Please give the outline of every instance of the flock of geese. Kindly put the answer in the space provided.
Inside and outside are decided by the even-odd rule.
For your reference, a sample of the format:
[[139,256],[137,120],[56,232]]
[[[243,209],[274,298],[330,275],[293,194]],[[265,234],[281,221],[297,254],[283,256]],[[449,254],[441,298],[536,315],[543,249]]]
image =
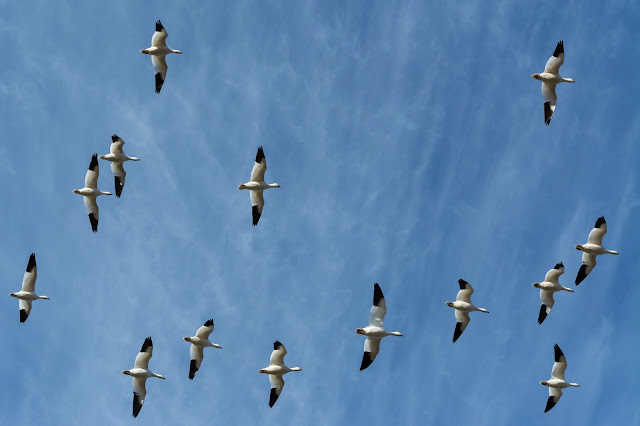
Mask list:
[[[84,188],[72,190],[83,197],[85,206],[93,233],[98,231],[99,210],[96,200],[99,195],[113,195],[98,189],[99,166],[98,158],[110,162],[114,180],[116,197],[121,197],[125,182],[126,173],[123,166],[126,161],[140,161],[138,157],[130,157],[123,152],[124,141],[114,133],[108,155],[93,155],[86,174]],[[369,315],[369,323],[366,327],[355,329],[356,333],[366,337],[360,371],[368,368],[378,355],[382,338],[389,336],[404,336],[398,331],[389,332],[384,328],[386,302],[380,286],[374,283],[373,302]],[[549,124],[555,111],[557,98],[554,87],[559,83],[575,81],[559,76],[559,69],[564,61],[564,48],[562,40],[557,45],[543,72],[531,75],[542,82],[545,124]],[[133,417],[137,417],[144,403],[146,395],[146,379],[154,377],[160,379],[166,379],[148,368],[153,351],[152,337],[147,337],[135,359],[134,368],[122,372],[133,377]],[[252,207],[252,224],[256,227],[263,212],[265,201],[262,193],[269,188],[281,188],[278,184],[265,182],[264,178],[267,167],[264,151],[260,145],[256,155],[249,182],[239,185],[238,190],[249,190]],[[596,265],[596,256],[606,254],[620,254],[615,251],[606,249],[601,242],[608,229],[604,217],[599,217],[585,244],[579,244],[574,247],[582,252],[582,263],[575,280],[576,287],[587,277]],[[166,78],[167,68],[165,57],[171,53],[182,54],[180,50],[173,50],[166,46],[167,31],[158,20],[152,39],[152,46],[139,52],[151,55],[155,76],[155,92],[160,92]],[[282,392],[285,383],[282,376],[293,371],[302,371],[299,367],[288,368],[283,361],[287,351],[284,345],[275,340],[269,362],[269,366],[257,372],[269,375],[271,387],[268,406],[273,406]],[[470,322],[469,313],[475,311],[490,313],[487,309],[477,307],[470,301],[475,289],[467,282],[460,278],[456,301],[445,304],[455,310],[456,323],[453,336],[453,343],[458,340]],[[561,261],[546,273],[543,283],[533,283],[534,287],[540,289],[541,306],[537,322],[541,325],[555,304],[553,294],[560,291],[575,292],[570,288],[562,286],[558,280],[566,269]],[[20,322],[25,322],[30,315],[33,301],[41,299],[50,300],[47,296],[36,295],[35,289],[37,270],[35,254],[31,253],[20,290],[9,295],[19,299]],[[190,361],[188,378],[193,380],[203,361],[205,347],[222,348],[219,344],[209,342],[209,337],[214,329],[213,319],[209,319],[198,329],[193,337],[183,337],[190,345]],[[550,379],[539,383],[550,388],[545,413],[554,407],[562,395],[562,389],[580,385],[564,381],[564,375],[567,365],[566,358],[557,343],[554,347],[554,362]]]

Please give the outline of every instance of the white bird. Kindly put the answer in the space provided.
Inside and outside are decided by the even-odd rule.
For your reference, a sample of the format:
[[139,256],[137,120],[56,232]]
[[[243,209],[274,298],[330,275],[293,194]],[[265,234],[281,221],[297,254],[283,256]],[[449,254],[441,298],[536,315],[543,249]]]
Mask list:
[[276,183],[269,184],[264,181],[264,176],[267,169],[266,158],[265,158],[262,146],[261,145],[258,149],[254,165],[252,169],[250,181],[244,184],[238,186],[239,191],[245,189],[250,190],[250,196],[252,204],[252,210],[253,226],[257,225],[262,213],[264,205],[263,191],[269,188],[280,188],[280,185]]
[[35,293],[35,286],[37,275],[37,268],[35,255],[33,252],[30,256],[26,270],[23,278],[21,291],[8,294],[12,297],[19,298],[20,322],[23,323],[26,321],[30,313],[32,306],[32,301],[40,299],[51,300],[46,296],[40,296]]
[[141,53],[152,55],[152,63],[156,72],[155,77],[155,92],[160,93],[163,84],[166,78],[167,68],[165,57],[169,53],[181,54],[184,53],[178,50],[174,50],[166,46],[166,38],[168,37],[168,33],[159,20],[156,23],[156,30],[152,37],[152,46],[146,49],[140,50]]
[[97,232],[99,216],[99,209],[95,198],[101,195],[112,195],[112,193],[98,190],[97,185],[99,170],[97,154],[94,154],[85,177],[85,187],[81,189],[74,189],[73,193],[83,195],[85,207],[88,214],[92,229],[93,232]]
[[292,371],[302,371],[302,369],[298,367],[289,368],[284,363],[284,357],[287,353],[286,349],[283,344],[276,340],[273,345],[274,349],[270,357],[270,363],[268,367],[263,369],[258,370],[258,373],[268,374],[271,386],[271,389],[269,403],[269,407],[273,406],[281,393],[285,383],[282,377],[285,374]]
[[382,338],[390,335],[397,336],[404,336],[399,331],[390,332],[385,330],[383,323],[386,312],[386,303],[381,289],[379,285],[375,282],[374,287],[373,304],[370,310],[369,319],[369,325],[363,328],[357,328],[355,333],[367,336],[364,345],[364,352],[361,364],[360,371],[366,369],[376,358],[380,348],[380,342]]
[[562,395],[562,391],[561,389],[569,387],[580,387],[580,385],[576,383],[569,383],[565,381],[564,376],[567,365],[566,359],[563,353],[557,344],[554,345],[554,351],[555,361],[552,368],[551,379],[547,381],[542,381],[538,383],[549,387],[549,396],[545,410],[545,414],[556,405]]
[[542,324],[554,305],[553,292],[564,291],[573,292],[575,291],[558,283],[560,275],[564,274],[565,269],[562,262],[557,264],[556,264],[554,268],[548,271],[542,283],[533,283],[532,286],[540,289],[540,298],[542,303],[537,323]]
[[155,373],[148,369],[149,360],[152,358],[153,346],[151,337],[147,337],[144,342],[140,351],[136,357],[134,367],[133,369],[123,371],[123,374],[133,376],[133,418],[137,417],[144,403],[146,392],[146,379],[150,377],[155,377],[161,379],[166,379],[161,375]]
[[607,232],[607,226],[604,216],[597,219],[594,227],[589,234],[587,244],[575,245],[576,249],[583,251],[582,260],[582,265],[578,272],[575,282],[578,286],[590,273],[596,265],[596,255],[608,254],[619,255],[618,251],[608,250],[602,246],[602,241],[603,237]]
[[124,141],[115,134],[112,137],[112,142],[110,146],[110,153],[105,155],[100,155],[99,158],[111,162],[111,169],[114,175],[115,183],[115,191],[116,197],[120,198],[125,182],[126,173],[123,167],[123,163],[127,161],[140,161],[140,159],[136,157],[130,157],[123,153],[123,149]]
[[183,337],[184,340],[191,343],[190,352],[190,360],[189,379],[193,379],[200,366],[203,359],[203,349],[206,347],[213,347],[223,349],[220,345],[211,343],[208,338],[214,329],[213,319],[206,321],[203,326],[199,327],[194,337]]
[[454,308],[457,322],[456,327],[454,331],[453,342],[457,340],[465,329],[470,321],[469,312],[476,311],[488,313],[490,312],[483,308],[479,308],[472,304],[470,298],[474,291],[469,283],[461,279],[458,280],[460,288],[455,302],[445,302],[447,306]]
[[538,73],[532,74],[532,78],[539,80],[543,83],[541,88],[544,101],[544,106],[545,124],[549,125],[555,110],[557,98],[555,88],[558,83],[564,82],[575,83],[574,79],[561,77],[559,73],[559,70],[564,61],[564,52],[563,41],[559,41],[553,54],[547,62],[543,73]]

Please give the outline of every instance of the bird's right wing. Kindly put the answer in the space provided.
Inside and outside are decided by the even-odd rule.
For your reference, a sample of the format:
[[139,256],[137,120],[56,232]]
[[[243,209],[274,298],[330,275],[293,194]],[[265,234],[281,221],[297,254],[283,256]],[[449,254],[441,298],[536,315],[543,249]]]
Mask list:
[[32,301],[28,300],[19,299],[20,321],[22,323],[24,323],[27,319],[30,313],[32,306]]
[[115,188],[115,193],[116,197],[120,198],[125,183],[126,171],[125,171],[122,163],[111,162],[111,169],[114,176]]
[[160,93],[162,87],[165,80],[168,67],[167,65],[165,56],[152,56],[152,63],[154,67],[155,71],[155,92]]
[[552,117],[555,111],[556,107],[557,98],[555,90],[556,85],[550,83],[542,82],[541,89],[544,102],[544,108],[545,124],[549,125]]
[[470,321],[470,317],[468,312],[460,311],[455,309],[456,325],[454,332],[453,341],[454,342],[457,340],[465,329]]
[[545,319],[550,312],[554,304],[553,292],[540,289],[541,306],[538,319],[538,323],[541,324]]
[[364,352],[362,360],[360,369],[361,371],[365,369],[374,361],[377,356],[379,352],[381,338],[367,337],[364,344]]
[[86,210],[88,214],[92,229],[93,232],[97,232],[98,223],[99,217],[99,209],[96,201],[96,197],[88,197],[84,196],[84,203]]
[[250,197],[252,205],[252,220],[253,226],[257,225],[261,216],[265,202],[263,196],[263,191],[250,190]]
[[269,405],[271,408],[275,403],[280,395],[283,389],[285,382],[282,375],[269,375],[269,378],[271,386]]
[[144,378],[139,378],[133,377],[133,418],[137,417],[141,409],[145,399],[146,395],[146,389],[145,385],[146,379]]
[[583,252],[582,257],[582,264],[579,270],[575,281],[575,285],[579,285],[590,273],[596,265],[596,255],[590,254],[586,252]]
[[191,344],[190,353],[190,362],[189,379],[193,379],[196,373],[199,369],[203,358],[203,347]]
[[558,388],[555,388],[549,387],[549,396],[545,410],[545,414],[547,412],[556,405],[562,395],[562,390]]

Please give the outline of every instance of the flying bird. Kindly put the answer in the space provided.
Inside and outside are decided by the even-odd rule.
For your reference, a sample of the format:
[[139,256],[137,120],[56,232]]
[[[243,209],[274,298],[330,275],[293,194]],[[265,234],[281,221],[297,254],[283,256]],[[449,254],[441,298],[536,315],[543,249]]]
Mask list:
[[182,54],[183,52],[169,48],[166,44],[166,38],[168,37],[168,33],[159,20],[156,23],[156,30],[152,37],[152,46],[146,49],[140,50],[141,53],[152,55],[152,61],[155,71],[155,92],[159,94],[166,78],[167,68],[166,60],[165,56],[171,53]]
[[542,283],[533,283],[532,286],[540,289],[540,298],[542,303],[537,323],[542,324],[554,305],[553,292],[564,291],[573,292],[575,291],[558,283],[560,275],[564,274],[565,269],[563,263],[561,262],[556,264],[554,268],[548,271]]
[[605,249],[602,245],[603,236],[607,233],[607,226],[604,216],[597,219],[594,227],[589,234],[587,244],[575,245],[576,249],[583,251],[582,260],[582,265],[579,270],[575,281],[575,285],[579,285],[590,273],[596,265],[596,255],[609,254],[618,255],[620,254],[616,251]]
[[253,226],[257,225],[262,213],[264,205],[263,191],[269,188],[280,188],[280,185],[276,183],[269,184],[264,181],[264,175],[267,169],[266,159],[263,150],[262,145],[258,149],[254,165],[252,169],[250,181],[244,184],[238,186],[239,191],[245,189],[250,190],[250,195],[252,206],[252,212]]
[[459,278],[458,282],[460,287],[455,302],[445,302],[447,306],[454,308],[457,323],[454,331],[453,342],[456,342],[470,321],[469,312],[476,311],[488,313],[490,312],[483,308],[479,308],[472,304],[470,299],[474,291],[471,285],[467,282]]
[[83,195],[85,207],[88,214],[92,229],[93,232],[97,232],[99,216],[99,209],[95,198],[101,195],[112,195],[112,193],[98,190],[97,184],[99,173],[99,168],[97,154],[94,154],[91,161],[87,172],[85,176],[85,187],[81,189],[74,189],[72,193]]
[[12,297],[19,298],[20,322],[23,323],[26,321],[30,313],[32,306],[32,301],[35,300],[42,299],[49,300],[49,297],[45,296],[40,296],[35,293],[35,286],[37,275],[37,268],[35,255],[33,252],[29,258],[28,264],[23,278],[21,291],[8,294]]
[[203,359],[203,349],[206,347],[213,347],[223,349],[220,345],[211,343],[208,338],[214,329],[213,319],[206,321],[203,326],[199,327],[194,337],[183,337],[184,340],[191,343],[190,352],[190,360],[189,379],[193,379],[200,366]]
[[563,353],[556,343],[554,346],[554,353],[555,361],[552,368],[551,380],[538,382],[542,385],[549,387],[549,397],[545,409],[545,413],[552,409],[557,403],[562,395],[562,389],[569,387],[580,387],[580,385],[576,383],[569,383],[565,381],[564,376],[567,365],[566,359]]
[[127,161],[140,161],[140,159],[136,157],[130,157],[123,153],[123,149],[124,141],[118,136],[115,133],[112,137],[112,142],[110,146],[110,153],[105,155],[100,155],[99,158],[111,162],[111,169],[113,173],[115,181],[115,191],[116,197],[120,198],[125,182],[126,173],[122,164]]
[[378,354],[380,347],[380,342],[382,338],[390,335],[397,336],[404,336],[399,331],[389,332],[383,326],[384,318],[386,314],[386,304],[384,296],[378,283],[374,284],[373,304],[370,310],[369,319],[369,325],[363,328],[357,328],[355,333],[367,336],[364,345],[364,352],[361,364],[360,371],[364,370],[374,361]]
[[564,50],[563,41],[559,41],[552,55],[547,62],[543,73],[538,73],[532,74],[532,78],[542,82],[541,90],[544,101],[544,110],[545,124],[549,125],[555,110],[557,98],[555,90],[557,84],[563,82],[575,83],[574,79],[561,77],[559,73],[559,70],[564,61]]
[[270,363],[268,367],[263,369],[258,370],[258,373],[268,374],[271,386],[271,389],[269,403],[269,407],[273,407],[281,393],[285,383],[282,377],[285,374],[292,371],[302,371],[302,369],[298,367],[289,368],[284,363],[284,357],[287,353],[287,351],[283,344],[276,340],[273,345],[274,349],[270,357]]
[[153,346],[151,337],[147,337],[144,342],[140,351],[136,357],[134,367],[133,369],[123,371],[123,374],[133,376],[133,418],[137,417],[144,403],[146,392],[146,379],[150,377],[155,377],[161,379],[166,379],[161,375],[155,373],[148,369],[149,360],[152,358]]

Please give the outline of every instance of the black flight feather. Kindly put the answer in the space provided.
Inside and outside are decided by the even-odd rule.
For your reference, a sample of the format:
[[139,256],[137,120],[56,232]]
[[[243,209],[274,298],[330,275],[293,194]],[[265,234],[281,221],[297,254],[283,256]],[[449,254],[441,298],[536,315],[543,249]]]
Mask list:
[[380,302],[380,300],[384,298],[382,291],[380,287],[376,282],[374,285],[373,306],[378,306]]
[[98,221],[93,213],[90,213],[88,216],[91,224],[92,230],[93,232],[97,232],[98,225]]
[[466,285],[469,283],[462,279],[459,279],[458,281],[460,288],[460,290],[462,290],[466,289]]
[[135,419],[138,415],[142,407],[142,404],[140,403],[138,394],[134,392],[133,399],[133,416]]
[[117,198],[121,198],[119,197],[121,196],[124,184],[121,181],[120,177],[118,176],[114,176],[115,188],[115,194]]
[[282,343],[277,340],[276,340],[273,345],[274,349],[274,350],[278,350],[282,345],[283,347]]
[[162,25],[160,20],[159,19],[156,23],[156,28],[154,29],[158,32],[162,31],[164,29],[163,25]]
[[265,157],[262,146],[259,146],[256,156],[255,162],[258,163],[260,163]]
[[564,355],[560,348],[559,348],[558,344],[555,344],[554,347],[554,352],[555,362],[560,362],[560,358]]
[[456,342],[461,335],[462,333],[462,323],[458,322],[456,323],[456,327],[454,331],[453,342]]
[[564,267],[563,263],[561,262],[559,263],[557,263],[554,268],[555,269],[559,269]]
[[253,226],[256,226],[258,223],[261,216],[261,214],[258,210],[258,206],[257,205],[253,205],[255,206],[252,206],[252,222]]
[[95,154],[93,154],[92,159],[89,166],[89,170],[95,171],[94,170],[96,169],[94,168],[98,166],[98,160],[97,153]]
[[605,218],[603,217],[599,217],[601,218],[598,218],[595,224],[595,228],[599,228],[602,224],[606,224]]
[[194,359],[193,358],[190,362],[189,379],[193,380],[198,369],[196,366],[196,360]]
[[364,352],[361,365],[360,370],[361,371],[365,369],[372,364],[373,360],[372,361],[370,352]]
[[545,124],[548,125],[549,125],[553,114],[553,112],[551,109],[550,103],[549,102],[545,102],[544,104],[544,108]]
[[575,284],[576,286],[580,284],[587,276],[586,271],[587,265],[583,263],[580,268],[576,277]]
[[162,87],[164,82],[164,80],[163,80],[160,72],[159,72],[155,74],[155,91],[156,93],[160,93]]
[[563,41],[559,41],[554,51],[553,56],[555,57],[559,57],[560,53],[564,53]]
[[556,402],[554,402],[554,398],[553,396],[549,396],[546,406],[544,413],[545,411],[545,413],[552,409],[556,404]]
[[20,309],[20,322],[23,323],[26,321],[29,315],[24,309]]
[[147,348],[148,348],[153,346],[151,337],[147,337],[144,342],[141,348],[140,352],[145,352]]
[[546,305],[542,304],[541,307],[539,314],[538,321],[539,324],[543,324],[542,323],[545,319],[547,316],[547,314]]
[[276,391],[276,388],[271,388],[269,403],[269,407],[273,407],[279,396]]
[[26,272],[32,272],[33,267],[37,266],[36,265],[36,261],[34,252],[33,254],[32,252],[29,258],[28,264],[26,268]]
[[214,326],[213,319],[210,319],[204,323],[205,328],[206,327],[211,326],[213,327]]

